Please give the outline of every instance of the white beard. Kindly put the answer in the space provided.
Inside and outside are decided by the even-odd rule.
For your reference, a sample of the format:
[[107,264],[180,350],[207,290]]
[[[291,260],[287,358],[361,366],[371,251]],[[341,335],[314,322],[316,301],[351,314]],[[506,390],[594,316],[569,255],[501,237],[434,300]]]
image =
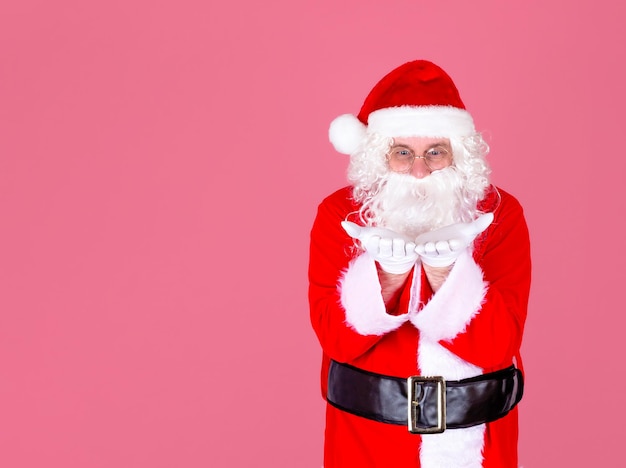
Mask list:
[[453,166],[442,170],[436,171],[421,180],[408,174],[389,173],[382,185],[378,193],[365,200],[370,224],[384,227],[413,238],[422,233],[454,223],[470,221],[475,216],[476,206],[471,206],[464,195],[462,176]]

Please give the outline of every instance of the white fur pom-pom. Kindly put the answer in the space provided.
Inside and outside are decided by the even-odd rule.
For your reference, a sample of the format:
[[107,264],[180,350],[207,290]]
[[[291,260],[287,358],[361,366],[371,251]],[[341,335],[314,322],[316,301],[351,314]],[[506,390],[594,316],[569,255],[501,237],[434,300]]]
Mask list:
[[366,126],[359,121],[357,117],[351,114],[345,114],[336,118],[331,122],[329,130],[329,137],[330,141],[338,152],[344,154],[352,154],[358,149],[366,137]]

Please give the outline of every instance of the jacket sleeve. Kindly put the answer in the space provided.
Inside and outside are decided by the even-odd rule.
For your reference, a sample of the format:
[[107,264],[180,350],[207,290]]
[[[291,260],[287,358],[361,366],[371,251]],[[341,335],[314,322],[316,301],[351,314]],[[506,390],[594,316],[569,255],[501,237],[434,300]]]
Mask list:
[[345,189],[329,197],[320,204],[311,232],[309,267],[309,297],[311,322],[325,355],[340,362],[350,362],[367,351],[379,341],[385,334],[398,328],[408,320],[408,314],[392,315],[387,313],[382,297],[375,262],[368,255],[357,250],[353,240],[344,231],[340,224],[348,214],[358,209],[349,199]]
[[460,257],[443,286],[431,299],[425,307],[410,319],[425,339],[439,342],[442,346],[463,360],[488,371],[508,366],[519,352],[527,310],[531,272],[530,245],[528,231],[521,206],[516,199],[502,191],[502,202],[496,211],[494,221],[478,242],[474,254]]

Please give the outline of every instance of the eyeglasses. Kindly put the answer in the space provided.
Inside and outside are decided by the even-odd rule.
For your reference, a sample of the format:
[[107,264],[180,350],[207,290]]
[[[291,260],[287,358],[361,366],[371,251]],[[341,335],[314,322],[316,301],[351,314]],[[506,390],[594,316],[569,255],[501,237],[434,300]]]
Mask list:
[[392,146],[387,154],[387,158],[390,169],[395,172],[406,173],[410,171],[414,163],[415,159],[423,159],[427,167],[432,171],[442,169],[448,166],[449,160],[451,154],[449,150],[441,146],[436,146],[429,149],[422,155],[416,155],[409,147],[401,145]]

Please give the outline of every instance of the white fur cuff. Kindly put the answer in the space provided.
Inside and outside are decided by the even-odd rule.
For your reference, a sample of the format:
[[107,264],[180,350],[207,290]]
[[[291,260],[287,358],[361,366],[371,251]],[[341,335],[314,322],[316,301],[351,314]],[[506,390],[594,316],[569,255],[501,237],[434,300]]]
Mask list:
[[375,262],[367,253],[364,253],[351,262],[340,282],[341,303],[345,311],[347,323],[361,335],[382,335],[398,328],[408,320],[408,313],[396,316],[387,314],[386,309],[381,293],[381,288]]
[[450,340],[464,331],[475,315],[479,313],[487,291],[487,284],[483,279],[482,269],[474,261],[470,252],[464,252],[457,260],[448,277],[442,286],[421,311],[412,315],[411,322],[426,336],[433,341]]

